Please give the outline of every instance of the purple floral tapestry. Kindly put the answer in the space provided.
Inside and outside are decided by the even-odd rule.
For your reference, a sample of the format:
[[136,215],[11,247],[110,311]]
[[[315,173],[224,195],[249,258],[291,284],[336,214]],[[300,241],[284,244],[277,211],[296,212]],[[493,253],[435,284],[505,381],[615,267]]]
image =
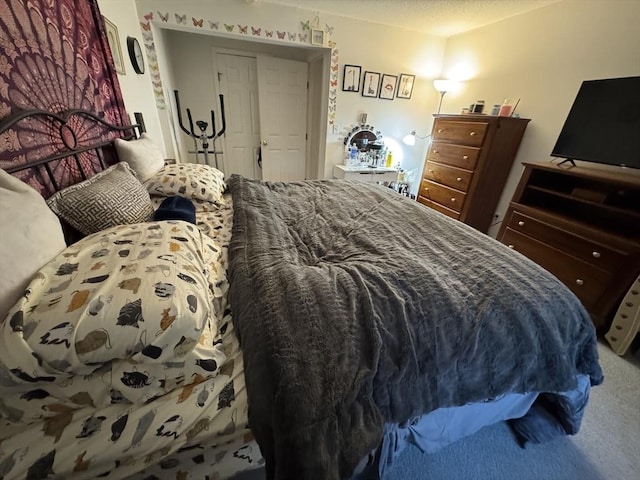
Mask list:
[[[75,108],[86,109],[96,113],[109,123],[120,125],[129,124],[98,6],[96,0],[1,0],[0,5],[0,121],[21,109],[40,109],[56,113]],[[58,127],[40,120],[23,120],[14,128],[0,135],[0,168],[42,158],[65,148]],[[79,146],[92,144],[103,138],[108,139],[109,133],[84,117],[74,117],[68,125],[75,135]],[[77,182],[79,174],[75,162],[60,161],[53,166],[57,182],[62,186]],[[52,187],[37,168],[15,173],[47,196]],[[94,154],[83,154],[82,165],[89,172],[99,169]]]

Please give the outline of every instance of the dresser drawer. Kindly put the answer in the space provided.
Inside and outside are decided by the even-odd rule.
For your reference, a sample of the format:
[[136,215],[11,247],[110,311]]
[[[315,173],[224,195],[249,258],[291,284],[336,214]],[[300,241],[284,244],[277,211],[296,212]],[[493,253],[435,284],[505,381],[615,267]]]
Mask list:
[[553,274],[572,291],[576,294],[587,310],[593,310],[600,298],[604,293],[611,278],[611,274],[592,265],[577,259],[548,245],[507,227],[501,240],[505,244],[526,256]]
[[455,211],[445,207],[438,203],[432,201],[426,198],[421,195],[418,195],[417,201],[422,204],[427,206],[454,219],[459,220],[460,216],[459,212]]
[[426,162],[424,173],[424,178],[428,179],[447,186],[466,192],[468,189],[473,173],[470,171],[448,166],[429,161]]
[[629,257],[623,253],[563,230],[514,210],[509,216],[507,226],[513,230],[523,233],[540,241],[604,270],[614,273]]
[[478,122],[470,122],[446,120],[438,120],[434,126],[433,137],[433,141],[440,141],[478,147],[482,145],[484,139],[488,128],[488,123]]
[[371,172],[371,177],[373,182],[396,182],[398,179],[398,173],[395,171],[391,172]]
[[440,184],[423,179],[420,189],[419,194],[420,195],[429,200],[439,203],[446,207],[454,210],[460,212],[464,203],[466,195],[465,193]]
[[469,170],[474,170],[481,150],[475,147],[470,147],[439,142],[433,142],[428,154],[428,159],[439,163]]

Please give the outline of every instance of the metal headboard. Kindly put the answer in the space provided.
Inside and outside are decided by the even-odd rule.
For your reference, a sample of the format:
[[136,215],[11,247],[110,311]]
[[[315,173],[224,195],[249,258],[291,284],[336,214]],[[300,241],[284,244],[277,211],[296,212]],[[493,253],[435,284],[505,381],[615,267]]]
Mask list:
[[31,110],[18,110],[0,121],[0,145],[11,145],[11,139],[17,139],[22,150],[13,154],[8,150],[0,151],[0,168],[19,177],[31,184],[37,183],[41,192],[46,197],[69,185],[86,179],[98,171],[103,170],[118,160],[112,141],[117,137],[127,140],[137,138],[144,130],[144,123],[141,113],[136,113],[135,117],[138,123],[126,126],[113,125],[91,111],[80,109],[72,109],[57,113],[36,109]]

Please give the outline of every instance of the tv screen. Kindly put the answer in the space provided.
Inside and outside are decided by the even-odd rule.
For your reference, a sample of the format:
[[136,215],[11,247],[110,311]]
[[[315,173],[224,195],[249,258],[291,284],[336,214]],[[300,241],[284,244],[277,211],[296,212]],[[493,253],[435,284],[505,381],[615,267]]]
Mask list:
[[574,160],[580,160],[636,168],[640,168],[640,77],[619,78],[583,81],[552,152],[552,156]]

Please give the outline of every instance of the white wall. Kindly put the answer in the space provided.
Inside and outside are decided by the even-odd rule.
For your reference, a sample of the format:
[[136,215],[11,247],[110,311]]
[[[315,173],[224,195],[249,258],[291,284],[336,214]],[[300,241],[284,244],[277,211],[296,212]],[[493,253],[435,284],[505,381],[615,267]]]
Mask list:
[[[439,95],[432,87],[431,80],[440,74],[445,43],[445,39],[372,23],[323,14],[318,16],[319,26],[324,29],[326,25],[333,27],[333,34],[327,34],[327,39],[335,42],[339,68],[335,121],[338,126],[335,135],[330,128],[327,135],[325,164],[343,163],[343,139],[350,129],[356,125],[360,113],[368,112],[368,122],[381,131],[390,144],[394,145],[394,158],[402,161],[402,167],[409,169],[421,169],[426,147],[425,141],[412,148],[401,143],[402,137],[412,129],[423,135],[429,134],[432,123],[432,114],[437,107]],[[234,40],[253,41],[251,31],[245,35],[238,33],[238,24],[262,29],[261,41],[265,41],[264,34],[266,30],[302,33],[301,22],[313,21],[317,12],[261,2],[252,3],[236,0],[217,0],[213,2],[186,0],[179,2],[168,0],[136,0],[139,17],[154,15],[151,21],[154,28],[169,28],[192,32],[208,33]],[[363,97],[359,93],[341,92],[343,64],[361,65],[362,69],[397,75],[401,73],[417,74],[417,80],[411,100],[396,99],[392,101]],[[161,70],[164,63],[171,62],[175,49],[171,39],[166,45],[167,55],[157,55]],[[276,38],[270,42],[295,48],[303,44],[297,41],[281,41]],[[193,27],[193,19],[204,19],[203,28]],[[204,82],[204,78],[194,75],[194,88],[200,88],[196,84]],[[186,15],[186,22],[177,24],[176,16]],[[213,31],[208,22],[218,22],[219,30]],[[236,27],[232,33],[225,31],[224,24]],[[186,49],[179,56],[193,56]],[[331,176],[331,168],[326,168],[325,176]],[[168,13],[168,22],[163,22],[162,17]],[[186,93],[181,86],[181,99]],[[200,60],[206,62],[210,54]],[[311,47],[308,40],[303,46]],[[209,68],[203,64],[201,70]]]
[[[134,112],[142,112],[148,134],[161,147],[164,143],[164,136],[160,123],[152,86],[149,70],[136,8],[135,0],[99,0],[98,2],[101,14],[117,26],[125,69],[125,75],[117,74],[126,109],[131,118],[132,123],[136,121],[133,117]],[[146,67],[144,74],[136,74],[129,59],[126,40],[128,36],[137,38],[142,48]]]
[[[505,213],[523,169],[519,163],[527,161],[551,160],[550,154],[577,92],[583,80],[640,75],[640,0],[566,0],[448,39],[443,74],[453,76],[466,71],[471,77],[464,83],[464,91],[457,97],[444,97],[443,112],[456,112],[478,99],[484,99],[489,106],[506,98],[521,99],[516,111],[523,117],[531,119],[497,210],[501,220]],[[496,234],[497,226],[489,232]]]
[[[337,16],[319,15],[320,26],[331,25],[334,33],[327,38],[336,43],[339,73],[336,96],[338,135],[328,131],[326,149],[326,164],[342,162],[342,140],[362,112],[368,113],[368,121],[381,131],[386,138],[397,145],[395,158],[403,158],[403,167],[421,170],[427,144],[419,139],[414,148],[403,146],[400,139],[413,128],[423,137],[431,131],[433,113],[437,109],[439,94],[432,88],[431,79],[439,77],[466,78],[461,92],[445,94],[442,113],[456,113],[478,99],[486,100],[487,108],[507,97],[521,100],[516,111],[523,117],[531,119],[497,211],[503,217],[521,173],[520,161],[547,160],[581,82],[587,79],[640,75],[640,0],[564,0],[557,3],[447,39]],[[231,39],[251,41],[251,36],[224,32],[222,25],[249,25],[264,28],[301,32],[300,22],[314,19],[316,12],[260,2],[251,4],[237,0],[219,0],[215,2],[156,0],[136,0],[140,18],[154,12],[153,31],[164,26],[158,19],[160,12],[172,13],[168,21],[175,26],[174,13],[185,14],[188,23],[180,29],[196,32],[190,18],[202,18],[219,22],[221,31],[216,33]],[[417,80],[412,99],[391,101],[362,97],[359,93],[341,92],[343,64],[361,65],[362,69],[391,74],[416,73]],[[125,2],[131,4],[125,0],[102,0],[100,5]],[[159,54],[160,71],[167,61],[166,55]],[[165,118],[165,128],[172,117],[164,111]],[[137,95],[125,93],[126,102]]]

